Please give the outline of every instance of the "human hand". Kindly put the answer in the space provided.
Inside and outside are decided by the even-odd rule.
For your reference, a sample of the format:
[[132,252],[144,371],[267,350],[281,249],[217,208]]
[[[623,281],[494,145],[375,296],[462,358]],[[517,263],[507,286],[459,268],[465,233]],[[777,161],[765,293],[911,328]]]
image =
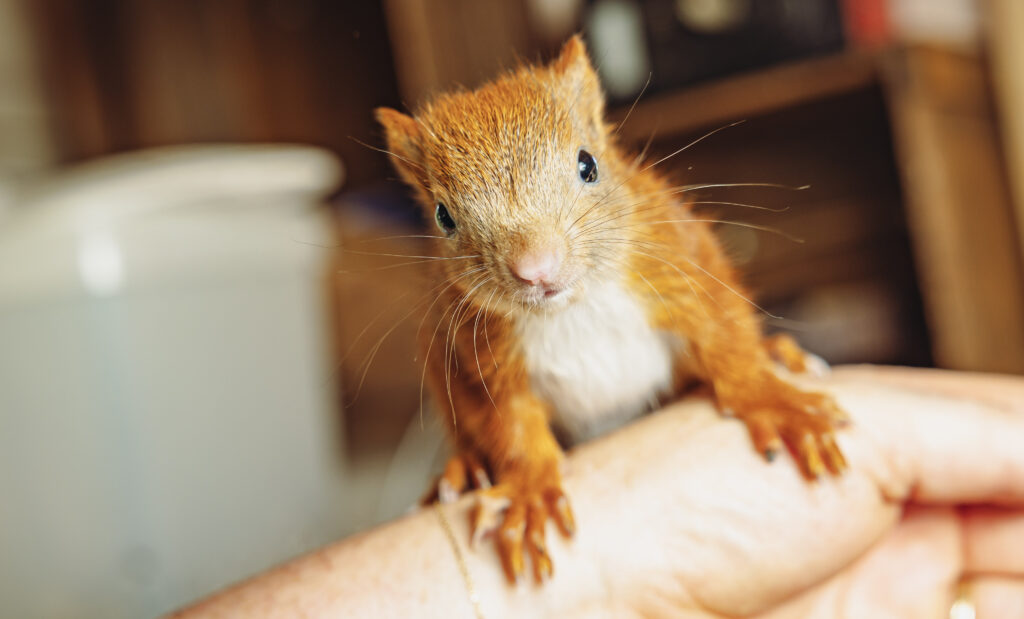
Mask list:
[[577,513],[577,534],[572,541],[548,535],[556,574],[544,586],[522,583],[518,589],[508,587],[495,553],[467,549],[472,494],[453,504],[422,511],[322,549],[250,579],[180,612],[179,617],[378,617],[385,616],[588,617],[822,617],[945,617],[964,582],[980,617],[1024,617],[1024,380],[954,373],[883,368],[846,368],[806,387],[833,392],[854,423],[837,434],[850,466],[844,475],[807,483],[785,455],[768,464],[755,453],[742,423],[720,417],[706,400],[695,399],[671,406],[578,449],[569,456],[565,482]]
[[571,554],[597,548],[603,594],[575,609],[585,615],[599,609],[612,615],[810,617],[946,617],[964,582],[980,617],[1024,616],[1024,380],[930,371],[848,368],[809,388],[831,390],[854,421],[838,437],[851,466],[842,477],[804,483],[789,457],[767,464],[752,451],[741,424],[719,418],[704,402],[690,402],[673,406],[572,454],[567,484],[578,505],[579,537],[566,552]]

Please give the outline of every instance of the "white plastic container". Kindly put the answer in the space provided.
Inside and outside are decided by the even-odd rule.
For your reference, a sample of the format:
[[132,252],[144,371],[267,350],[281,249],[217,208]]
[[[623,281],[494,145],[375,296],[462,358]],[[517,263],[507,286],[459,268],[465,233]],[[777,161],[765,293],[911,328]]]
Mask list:
[[337,390],[327,358],[324,280],[330,242],[326,223],[314,204],[340,181],[340,165],[328,153],[301,147],[207,146],[167,149],[116,157],[65,173],[19,199],[0,221],[0,617],[143,617],[155,615],[336,537],[341,443],[333,406]]

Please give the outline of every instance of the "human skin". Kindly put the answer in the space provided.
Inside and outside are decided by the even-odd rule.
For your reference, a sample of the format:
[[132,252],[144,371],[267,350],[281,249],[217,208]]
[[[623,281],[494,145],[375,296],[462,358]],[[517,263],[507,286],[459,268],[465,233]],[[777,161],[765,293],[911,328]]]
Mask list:
[[[577,534],[571,541],[551,534],[549,549],[558,571],[542,588],[525,581],[509,588],[494,553],[467,548],[469,497],[444,508],[486,617],[518,616],[829,617],[944,617],[957,594],[967,590],[981,618],[1010,616],[1024,608],[1024,379],[892,368],[842,368],[826,379],[809,381],[807,386],[834,394],[854,422],[837,436],[851,466],[843,476],[806,483],[787,454],[768,464],[750,449],[748,434],[739,422],[719,416],[707,401],[695,399],[672,405],[611,435],[575,449],[568,458],[565,481],[577,513]],[[180,613],[181,617],[473,616],[474,611],[453,548],[433,507],[321,550],[233,587]]]

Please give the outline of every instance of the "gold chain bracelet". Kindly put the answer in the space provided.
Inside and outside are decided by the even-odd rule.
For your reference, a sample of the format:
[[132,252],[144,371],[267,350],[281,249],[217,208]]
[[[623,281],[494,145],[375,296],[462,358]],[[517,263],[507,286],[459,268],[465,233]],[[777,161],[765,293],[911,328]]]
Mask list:
[[448,540],[453,550],[459,570],[461,574],[471,602],[475,615],[477,619],[484,619],[480,604],[480,599],[469,571],[465,558],[457,540],[456,536],[440,503],[435,503],[435,511]]

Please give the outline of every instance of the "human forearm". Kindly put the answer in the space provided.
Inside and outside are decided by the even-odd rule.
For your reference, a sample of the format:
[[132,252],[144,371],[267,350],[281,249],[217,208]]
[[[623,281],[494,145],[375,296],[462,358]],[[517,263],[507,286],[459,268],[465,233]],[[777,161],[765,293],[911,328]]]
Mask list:
[[[601,568],[589,552],[602,542],[592,537],[596,530],[568,543],[556,535],[550,535],[550,550],[560,574],[540,588],[528,580],[517,591],[508,585],[488,539],[480,550],[468,548],[470,497],[442,508],[458,547],[456,551],[435,508],[420,509],[417,513],[332,545],[266,572],[173,615],[182,619],[229,617],[289,618],[298,617],[474,617],[469,588],[477,595],[481,615],[490,618],[544,615],[568,616],[596,600],[598,609],[604,606],[600,597],[603,586]],[[470,584],[463,578],[459,568],[460,555],[470,576]]]
[[414,612],[423,616],[470,616],[467,599],[458,580],[458,573],[443,534],[429,513],[423,512],[342,541],[290,562],[222,592],[173,616],[193,619],[201,617],[260,617],[409,616]]

